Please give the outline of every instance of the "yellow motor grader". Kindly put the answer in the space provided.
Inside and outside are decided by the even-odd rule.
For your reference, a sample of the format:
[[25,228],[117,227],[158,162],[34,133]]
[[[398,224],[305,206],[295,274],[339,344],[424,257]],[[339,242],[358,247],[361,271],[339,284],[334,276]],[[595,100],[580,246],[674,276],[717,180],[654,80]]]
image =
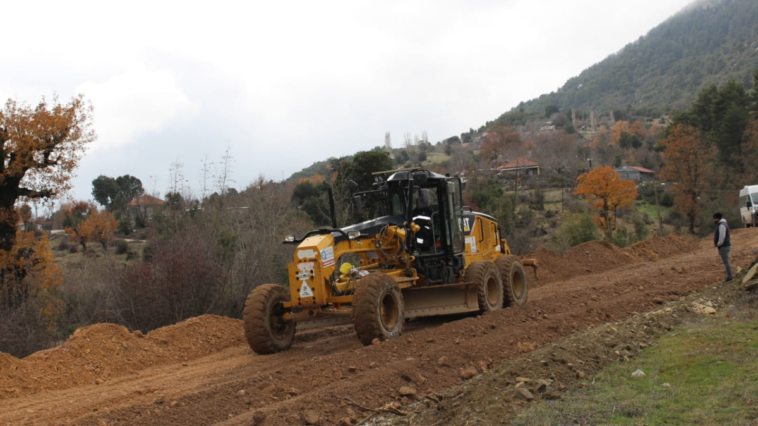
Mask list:
[[[524,265],[537,268],[536,260],[520,260],[512,255],[496,219],[462,205],[462,182],[460,178],[440,175],[427,170],[415,169],[376,174],[375,190],[353,193],[353,215],[374,218],[342,229],[336,226],[333,196],[329,191],[332,227],[311,231],[301,238],[286,236],[284,243],[297,245],[292,263],[288,265],[289,288],[276,284],[267,284],[256,287],[246,299],[243,318],[247,342],[256,353],[268,354],[286,350],[291,347],[296,329],[330,326],[353,323],[359,340],[365,345],[401,336],[406,319],[471,312],[487,313],[504,307],[524,304],[527,300],[528,288]],[[351,190],[357,190],[357,184],[350,182]]]

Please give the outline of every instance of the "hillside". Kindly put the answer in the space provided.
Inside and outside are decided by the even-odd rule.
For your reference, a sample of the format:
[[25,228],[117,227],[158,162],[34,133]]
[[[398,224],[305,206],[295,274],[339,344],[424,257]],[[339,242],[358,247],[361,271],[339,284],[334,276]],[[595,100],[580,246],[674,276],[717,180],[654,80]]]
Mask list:
[[557,92],[546,94],[515,107],[511,112],[522,110],[527,113],[544,113],[546,106],[557,105],[561,111],[570,108],[586,111],[604,112],[630,109],[638,114],[648,116],[676,109],[686,109],[703,88],[712,84],[722,84],[730,78],[743,83],[747,88],[751,87],[752,75],[758,62],[758,2],[738,0],[699,0],[653,29],[646,35],[584,71],[578,76],[570,79]]

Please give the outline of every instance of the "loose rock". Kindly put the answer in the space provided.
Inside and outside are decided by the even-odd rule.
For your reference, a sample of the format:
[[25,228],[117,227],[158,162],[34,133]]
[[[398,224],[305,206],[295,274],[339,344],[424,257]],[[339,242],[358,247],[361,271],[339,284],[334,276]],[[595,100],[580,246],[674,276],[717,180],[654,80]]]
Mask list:
[[522,387],[515,390],[514,395],[515,397],[530,401],[534,399],[534,398],[533,394],[527,389]]
[[404,386],[399,389],[399,395],[407,397],[411,397],[415,396],[417,392],[416,391],[413,387],[409,386]]
[[466,380],[471,378],[477,375],[478,371],[473,367],[468,367],[461,370],[459,374],[462,379]]
[[635,378],[641,377],[645,377],[646,375],[642,370],[638,369],[632,373],[632,377],[637,377]]
[[311,410],[307,410],[302,413],[302,418],[306,425],[317,425],[319,422],[320,418],[317,412]]

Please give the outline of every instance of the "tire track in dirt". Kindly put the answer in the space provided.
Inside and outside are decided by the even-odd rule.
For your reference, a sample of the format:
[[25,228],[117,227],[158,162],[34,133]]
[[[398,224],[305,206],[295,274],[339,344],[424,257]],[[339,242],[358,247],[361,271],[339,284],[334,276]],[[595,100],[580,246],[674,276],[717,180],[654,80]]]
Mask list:
[[[267,356],[255,356],[245,346],[232,347],[218,354],[198,359],[183,368],[176,363],[150,369],[96,386],[90,385],[4,400],[0,423],[52,423],[66,419],[77,424],[252,424],[301,424],[304,411],[313,410],[324,424],[334,424],[346,417],[361,418],[368,414],[343,397],[365,407],[378,407],[400,399],[398,388],[412,385],[420,396],[448,388],[461,382],[461,369],[474,368],[481,371],[518,356],[525,350],[536,348],[580,330],[649,310],[661,303],[698,290],[721,277],[723,268],[708,239],[700,241],[695,252],[646,263],[632,259],[614,270],[575,277],[566,281],[550,280],[535,289],[524,307],[499,311],[482,317],[471,317],[438,325],[434,323],[411,326],[402,338],[363,348],[352,335],[325,337],[315,341],[297,343],[290,352]],[[758,233],[735,230],[733,262],[743,267],[755,257],[750,248],[758,246]],[[137,392],[141,385],[149,389],[158,382],[153,392]]]

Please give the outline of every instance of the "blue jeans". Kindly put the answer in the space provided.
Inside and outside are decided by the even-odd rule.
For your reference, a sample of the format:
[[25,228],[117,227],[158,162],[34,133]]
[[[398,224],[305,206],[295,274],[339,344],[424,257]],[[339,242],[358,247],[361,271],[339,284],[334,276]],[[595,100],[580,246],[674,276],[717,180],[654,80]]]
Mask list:
[[728,247],[719,247],[718,250],[720,256],[725,267],[727,276],[727,280],[733,279],[732,272],[730,264],[729,256],[731,247],[727,246]]

